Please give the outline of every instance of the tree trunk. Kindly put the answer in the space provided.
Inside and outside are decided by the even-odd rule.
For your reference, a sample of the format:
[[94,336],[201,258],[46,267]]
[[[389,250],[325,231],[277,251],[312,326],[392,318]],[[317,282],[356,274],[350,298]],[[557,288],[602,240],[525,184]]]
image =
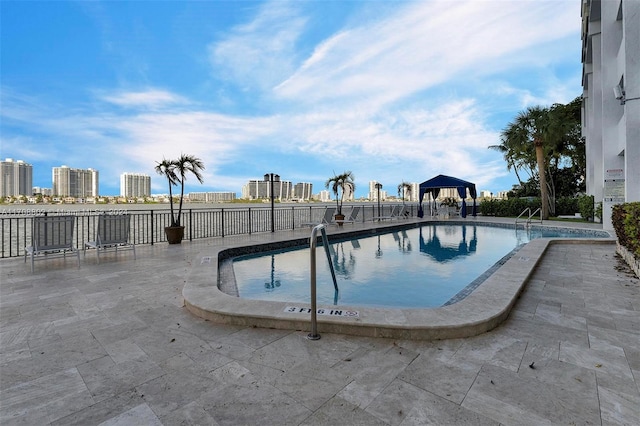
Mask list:
[[539,179],[539,183],[541,195],[541,214],[543,220],[548,220],[549,216],[548,199],[548,190],[546,182],[545,169],[545,162],[544,155],[543,144],[537,140],[533,143],[535,144],[536,157],[538,169]]

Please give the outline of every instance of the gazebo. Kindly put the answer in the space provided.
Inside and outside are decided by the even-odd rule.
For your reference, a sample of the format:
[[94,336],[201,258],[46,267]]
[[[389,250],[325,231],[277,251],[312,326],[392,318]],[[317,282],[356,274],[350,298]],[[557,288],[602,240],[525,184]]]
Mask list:
[[466,191],[469,190],[469,194],[473,200],[472,217],[477,215],[476,199],[477,197],[476,187],[474,183],[469,182],[453,177],[443,175],[439,175],[424,182],[419,185],[419,202],[418,217],[424,217],[424,212],[422,206],[423,197],[427,192],[435,200],[438,196],[441,188],[456,188],[459,196],[462,198],[462,202],[461,217],[466,217]]

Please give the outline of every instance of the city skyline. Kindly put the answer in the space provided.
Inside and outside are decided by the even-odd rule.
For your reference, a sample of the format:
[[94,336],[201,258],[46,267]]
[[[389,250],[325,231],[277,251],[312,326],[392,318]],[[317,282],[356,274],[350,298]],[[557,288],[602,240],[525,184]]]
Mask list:
[[335,173],[351,170],[356,177],[356,197],[367,196],[366,182],[377,180],[389,189],[404,181],[421,182],[439,174],[460,177],[496,194],[518,182],[498,153],[487,148],[498,143],[500,131],[526,106],[567,103],[581,93],[581,69],[579,1],[486,1],[316,2],[1,2],[2,71],[0,157],[26,160],[34,166],[33,186],[48,187],[48,171],[58,164],[101,170],[101,193],[118,194],[120,174],[132,170],[152,176],[152,193],[164,192],[165,182],[154,175],[155,163],[187,153],[201,158],[205,165],[203,186],[188,180],[186,191],[239,191],[246,181],[259,178],[266,173],[277,173],[295,182],[311,182],[317,190]]
[[[0,196],[28,196],[36,194],[83,198],[88,197],[112,197],[141,198],[155,196],[167,196],[168,192],[151,192],[151,176],[143,173],[133,172],[125,172],[120,175],[119,194],[107,194],[100,191],[98,176],[100,171],[90,168],[86,169],[72,168],[66,165],[52,167],[52,187],[45,187],[27,184],[32,182],[32,165],[23,160],[15,160],[8,158],[1,161],[2,169],[0,176]],[[266,175],[261,179],[251,179],[242,186],[239,198],[237,191],[194,191],[184,192],[187,197],[194,193],[200,202],[210,197],[214,201],[237,199],[252,199],[269,198],[270,190],[269,182]],[[279,199],[292,200],[331,199],[332,192],[325,188],[313,194],[313,184],[309,182],[293,182],[276,175],[276,186],[274,190],[274,198]],[[71,173],[80,176],[86,174],[89,181],[83,184],[91,189],[87,191],[78,190],[74,196],[68,189],[64,194],[56,192],[56,178],[59,178],[61,170],[67,175]],[[409,201],[416,201],[420,182],[409,182],[403,181],[391,190],[383,185],[380,190],[380,199],[396,199],[395,192],[397,188],[399,198]],[[347,192],[344,196],[351,200],[360,199],[378,200],[378,194],[375,185],[381,182],[372,179],[368,184],[368,193],[356,197],[354,193]],[[22,193],[8,194],[5,187],[24,187],[29,186],[33,189],[30,194]],[[13,170],[6,177],[5,169],[7,165],[12,168],[20,166],[21,172],[19,176]],[[440,198],[450,196],[457,198],[457,192],[444,189]],[[482,197],[494,198],[494,192],[487,190],[480,190]],[[495,192],[498,198],[505,198],[508,190]],[[69,188],[70,175],[66,177],[64,187]],[[73,183],[74,188],[79,184]]]

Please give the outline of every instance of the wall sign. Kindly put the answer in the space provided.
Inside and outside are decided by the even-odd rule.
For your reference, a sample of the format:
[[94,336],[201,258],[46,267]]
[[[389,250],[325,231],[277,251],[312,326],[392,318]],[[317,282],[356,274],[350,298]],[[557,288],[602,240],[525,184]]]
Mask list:
[[606,171],[604,183],[604,202],[621,203],[625,202],[625,188],[624,169],[610,169]]

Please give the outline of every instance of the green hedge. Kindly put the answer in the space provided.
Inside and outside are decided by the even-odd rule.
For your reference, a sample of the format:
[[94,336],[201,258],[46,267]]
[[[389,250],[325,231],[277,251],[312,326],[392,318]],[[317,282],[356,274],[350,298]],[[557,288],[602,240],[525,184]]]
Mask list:
[[612,211],[612,223],[619,243],[633,253],[636,258],[640,259],[640,202],[629,203],[614,205]]
[[[479,211],[482,215],[489,216],[511,217],[520,215],[525,209],[530,208],[532,212],[541,207],[540,198],[511,198],[506,200],[500,200],[494,199],[482,201],[479,206]],[[573,215],[577,212],[583,212],[579,207],[580,198],[563,197],[556,200],[556,215]],[[591,218],[593,214],[587,216],[581,215],[586,218]]]

